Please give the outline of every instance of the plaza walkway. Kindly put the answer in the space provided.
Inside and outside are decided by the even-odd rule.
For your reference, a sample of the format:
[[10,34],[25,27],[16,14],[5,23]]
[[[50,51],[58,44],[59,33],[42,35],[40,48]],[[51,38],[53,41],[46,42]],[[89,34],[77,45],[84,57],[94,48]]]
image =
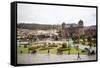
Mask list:
[[51,55],[45,54],[18,54],[17,59],[17,63],[20,64],[32,64],[43,63],[47,63],[60,62],[64,62],[75,61],[81,61],[92,60],[96,60],[96,56],[93,56],[81,55],[80,56],[81,59],[79,59],[77,60],[77,55],[63,55],[49,54]]

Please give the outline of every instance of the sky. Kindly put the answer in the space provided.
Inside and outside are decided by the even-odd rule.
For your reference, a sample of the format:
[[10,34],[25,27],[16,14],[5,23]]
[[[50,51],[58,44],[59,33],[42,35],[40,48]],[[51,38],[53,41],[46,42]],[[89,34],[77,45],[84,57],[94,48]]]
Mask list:
[[53,24],[51,25],[56,24],[56,25],[58,24],[62,24],[64,21],[66,24],[71,23],[75,23],[77,24],[80,19],[83,20],[85,26],[96,25],[96,8],[80,7],[65,6],[47,5],[31,4],[23,4],[19,3],[17,9],[17,15],[18,13],[17,22],[20,23],[31,23],[46,24]]

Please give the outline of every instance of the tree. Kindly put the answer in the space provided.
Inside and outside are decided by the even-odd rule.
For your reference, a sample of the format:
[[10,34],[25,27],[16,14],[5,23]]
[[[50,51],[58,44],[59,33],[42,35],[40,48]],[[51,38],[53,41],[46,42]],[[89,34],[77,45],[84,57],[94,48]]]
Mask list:
[[94,35],[91,37],[93,38],[92,42],[95,47],[96,44],[96,37],[98,36]]
[[84,40],[83,41],[83,44],[85,44],[85,39],[87,39],[87,36],[85,35],[80,35],[80,39]]
[[87,40],[88,40],[90,48],[92,45],[92,36],[88,36]]
[[53,40],[56,40],[57,42],[58,38],[57,36],[52,37],[55,39]]
[[96,39],[96,35],[93,35],[92,37],[95,41]]
[[72,37],[73,43],[78,43],[79,39],[79,37],[78,36],[74,36]]
[[67,48],[67,44],[65,43],[63,43],[62,46],[62,48]]

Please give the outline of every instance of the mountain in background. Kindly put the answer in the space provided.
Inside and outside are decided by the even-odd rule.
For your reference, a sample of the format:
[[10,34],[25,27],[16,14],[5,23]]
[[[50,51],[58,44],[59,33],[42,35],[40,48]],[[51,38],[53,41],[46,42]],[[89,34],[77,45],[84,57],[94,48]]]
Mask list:
[[44,24],[35,24],[31,23],[33,24],[23,23],[18,23],[17,26],[17,28],[22,29],[27,29],[34,30],[38,29],[43,30],[56,29],[62,28],[61,27],[61,25],[56,25]]

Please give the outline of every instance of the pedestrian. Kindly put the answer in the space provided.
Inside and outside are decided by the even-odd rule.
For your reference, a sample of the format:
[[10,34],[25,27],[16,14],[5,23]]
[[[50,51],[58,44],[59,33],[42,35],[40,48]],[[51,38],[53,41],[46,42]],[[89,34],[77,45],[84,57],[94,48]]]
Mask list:
[[82,58],[80,58],[80,53],[78,52],[77,60]]
[[50,49],[48,47],[48,56],[50,53]]

